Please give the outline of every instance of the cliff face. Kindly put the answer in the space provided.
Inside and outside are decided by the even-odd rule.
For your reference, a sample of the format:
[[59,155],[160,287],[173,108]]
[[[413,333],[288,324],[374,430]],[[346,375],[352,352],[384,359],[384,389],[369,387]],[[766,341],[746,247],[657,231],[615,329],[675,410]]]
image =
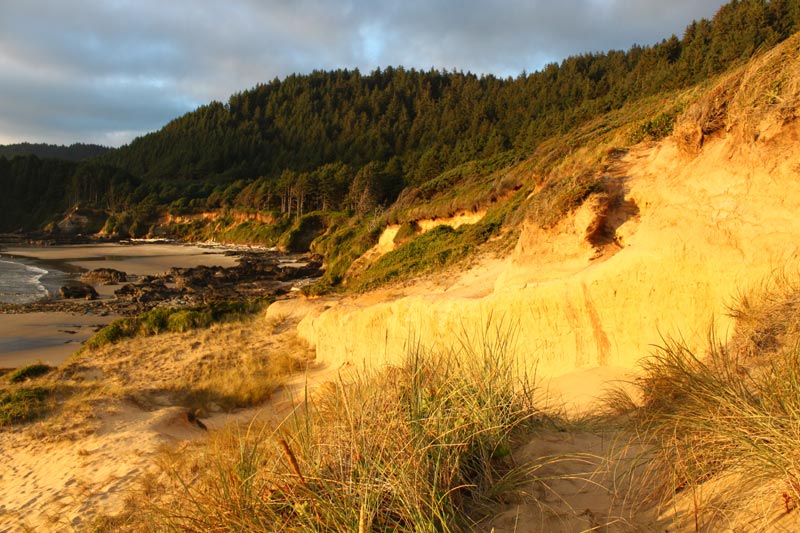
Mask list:
[[[796,82],[778,85],[778,93],[765,100],[754,87],[777,75],[788,80],[798,79],[797,43],[795,38],[754,65],[732,74],[681,117],[675,135],[656,145],[638,145],[613,165],[606,179],[621,193],[615,201],[593,196],[555,228],[544,230],[532,224],[524,227],[515,250],[493,277],[494,285],[482,298],[454,297],[449,290],[430,291],[399,298],[367,296],[343,300],[307,316],[300,325],[300,334],[316,347],[318,359],[336,365],[344,362],[382,364],[400,360],[410,346],[443,347],[480,343],[512,333],[523,362],[540,375],[556,376],[578,368],[605,366],[632,367],[666,336],[681,336],[693,347],[705,346],[711,325],[723,340],[732,331],[727,309],[738,295],[762,283],[777,271],[793,272],[799,267],[800,223],[800,128],[786,102],[796,102]],[[590,238],[600,224],[611,232],[600,246]],[[723,115],[716,126],[707,121],[715,113]]]

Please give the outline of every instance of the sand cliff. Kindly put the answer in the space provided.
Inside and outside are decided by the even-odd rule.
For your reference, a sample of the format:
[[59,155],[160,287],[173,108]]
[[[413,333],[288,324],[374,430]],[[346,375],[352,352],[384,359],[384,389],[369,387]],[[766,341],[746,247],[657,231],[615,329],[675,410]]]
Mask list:
[[[374,295],[344,299],[319,308],[300,323],[300,335],[316,347],[318,360],[336,365],[346,362],[380,364],[400,360],[411,343],[444,348],[486,329],[488,317],[515,331],[518,349],[526,364],[543,376],[556,376],[577,369],[612,366],[631,367],[666,335],[680,335],[692,345],[703,346],[712,323],[722,338],[729,334],[732,323],[726,314],[727,306],[739,293],[760,284],[776,271],[797,269],[800,238],[800,183],[797,179],[800,155],[795,149],[800,129],[791,122],[765,140],[744,143],[733,132],[708,139],[700,153],[686,153],[675,139],[633,149],[612,167],[607,179],[615,181],[624,193],[624,201],[610,212],[600,212],[590,200],[550,231],[527,224],[512,255],[493,271],[484,271],[485,297],[464,297],[447,287],[387,301],[377,301]],[[613,240],[602,249],[590,245],[585,238],[598,216],[615,218]]]

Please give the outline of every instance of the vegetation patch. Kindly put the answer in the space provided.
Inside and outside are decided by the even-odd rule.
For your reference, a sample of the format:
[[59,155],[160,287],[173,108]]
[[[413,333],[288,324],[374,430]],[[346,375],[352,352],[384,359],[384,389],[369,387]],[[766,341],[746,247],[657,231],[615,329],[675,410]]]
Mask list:
[[51,393],[51,389],[47,387],[15,387],[7,389],[0,389],[0,427],[15,424],[27,422],[35,419],[42,415],[48,408],[48,399]]
[[531,383],[517,373],[505,340],[486,343],[480,352],[463,349],[446,353],[412,352],[401,366],[324,384],[286,420],[274,427],[254,425],[213,434],[206,453],[173,455],[164,471],[169,478],[153,500],[133,502],[125,521],[135,527],[144,524],[156,530],[350,532],[355,531],[470,531],[487,517],[489,504],[522,496],[521,482],[529,483],[540,464],[514,464],[509,453],[513,439],[536,426]]
[[465,238],[465,230],[460,228],[455,230],[448,226],[443,225],[421,235],[397,249],[384,255],[351,285],[358,291],[366,291],[402,277],[406,278],[446,266],[466,257],[474,248],[474,244]]
[[288,252],[295,253],[301,253],[308,252],[313,241],[324,232],[327,226],[327,217],[322,213],[310,213],[302,216],[297,221],[287,232],[283,234],[279,242],[279,246]]
[[629,140],[630,144],[637,144],[646,140],[651,140],[655,141],[660,140],[672,134],[674,130],[676,119],[681,110],[676,109],[662,113],[651,119],[646,121],[638,126],[631,134]]
[[500,231],[501,221],[481,221],[475,224],[462,226],[456,229],[446,225],[439,226],[414,238],[404,245],[384,255],[349,285],[359,292],[373,289],[392,281],[403,279],[437,270],[465,259],[492,236]]
[[[632,411],[639,441],[648,451],[648,479],[656,484],[658,497],[667,502],[683,492],[690,494],[713,493],[713,497],[693,501],[696,524],[712,519],[714,514],[730,512],[743,503],[747,488],[774,487],[776,500],[783,498],[787,512],[800,504],[800,466],[797,461],[797,444],[800,440],[800,352],[796,313],[800,289],[785,285],[776,292],[742,299],[733,314],[739,319],[733,341],[724,346],[712,338],[706,354],[697,354],[682,342],[668,341],[643,363],[645,374],[637,383],[643,399],[641,404],[620,393],[615,403]],[[715,490],[700,487],[726,476],[736,476],[739,482],[719,484]]]
[[582,204],[591,194],[602,192],[601,177],[598,172],[587,170],[582,170],[574,173],[570,173],[563,177],[551,178],[531,199],[527,207],[526,215],[528,220],[534,222],[543,228],[549,228],[554,226],[568,213]]
[[393,240],[394,244],[402,245],[415,237],[420,231],[419,225],[416,221],[412,221],[403,223],[399,228]]
[[156,308],[136,317],[118,319],[102,329],[85,342],[84,348],[93,349],[117,342],[123,339],[139,336],[150,336],[170,332],[184,332],[191,329],[206,328],[215,323],[228,321],[243,320],[264,309],[272,301],[268,299],[256,299],[242,302],[213,302],[200,306],[184,308]]
[[356,259],[360,257],[376,244],[380,235],[381,228],[377,225],[371,225],[365,222],[360,223],[353,219],[332,226],[327,233],[321,236],[312,243],[311,251],[325,256],[325,272],[317,283],[304,288],[304,294],[311,296],[322,294],[332,291],[343,280],[348,269]]
[[313,356],[308,347],[300,341],[294,339],[279,349],[274,349],[261,353],[236,353],[225,356],[219,355],[212,359],[202,361],[189,382],[179,383],[175,390],[177,403],[193,409],[202,409],[214,403],[225,411],[262,404],[285,382],[286,376],[305,370]]
[[20,383],[29,379],[33,379],[44,375],[51,371],[53,368],[45,364],[39,363],[36,363],[16,369],[8,374],[8,381],[11,383]]

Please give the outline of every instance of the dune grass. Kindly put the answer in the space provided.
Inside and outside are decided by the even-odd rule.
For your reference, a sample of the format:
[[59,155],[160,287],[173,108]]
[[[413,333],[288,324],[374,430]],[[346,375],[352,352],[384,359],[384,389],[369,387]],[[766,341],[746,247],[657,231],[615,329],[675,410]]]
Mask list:
[[540,464],[515,464],[510,451],[515,438],[538,424],[539,413],[533,405],[531,380],[518,374],[505,341],[487,342],[479,352],[465,347],[444,354],[414,350],[401,365],[372,373],[344,374],[302,397],[293,412],[277,425],[254,423],[213,434],[201,452],[169,456],[164,481],[154,502],[141,501],[117,521],[134,530],[144,527],[167,531],[280,531],[295,532],[412,531],[469,531],[490,514],[490,505],[519,495],[522,484],[530,482]]
[[39,362],[35,363],[18,368],[12,371],[8,375],[8,381],[11,383],[21,383],[27,380],[42,376],[50,372],[54,368],[50,366]]
[[[646,482],[655,488],[652,495],[663,502],[673,502],[683,494],[692,494],[695,526],[701,529],[748,502],[749,489],[771,487],[773,502],[781,502],[787,514],[800,503],[800,341],[797,312],[800,308],[800,286],[782,280],[763,290],[741,297],[731,312],[737,319],[736,331],[731,341],[725,344],[710,335],[707,353],[699,354],[690,350],[683,341],[667,340],[643,364],[644,375],[637,384],[643,398],[640,405],[621,394],[616,395],[616,406],[622,410],[632,410],[637,443],[645,446],[648,473]],[[739,480],[733,483],[714,483],[724,478]]]
[[314,357],[307,345],[291,334],[275,337],[275,341],[269,349],[255,349],[242,342],[226,344],[213,337],[213,332],[209,331],[209,337],[217,341],[217,348],[199,361],[193,371],[175,380],[172,390],[178,403],[192,409],[204,409],[213,403],[225,411],[262,404],[281,388],[289,375],[304,371]]

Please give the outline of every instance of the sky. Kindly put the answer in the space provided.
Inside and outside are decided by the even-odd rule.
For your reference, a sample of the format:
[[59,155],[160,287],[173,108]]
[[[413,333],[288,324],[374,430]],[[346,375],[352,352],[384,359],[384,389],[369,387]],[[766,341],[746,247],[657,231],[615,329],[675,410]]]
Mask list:
[[574,54],[628,48],[634,44],[652,44],[675,33],[680,37],[691,20],[712,17],[724,0],[147,0],[0,0],[0,144],[35,142],[66,144],[81,142],[120,146],[211,100],[226,101],[230,95],[274,79],[318,69],[357,68],[364,72],[387,66],[457,70],[508,77],[536,70]]

